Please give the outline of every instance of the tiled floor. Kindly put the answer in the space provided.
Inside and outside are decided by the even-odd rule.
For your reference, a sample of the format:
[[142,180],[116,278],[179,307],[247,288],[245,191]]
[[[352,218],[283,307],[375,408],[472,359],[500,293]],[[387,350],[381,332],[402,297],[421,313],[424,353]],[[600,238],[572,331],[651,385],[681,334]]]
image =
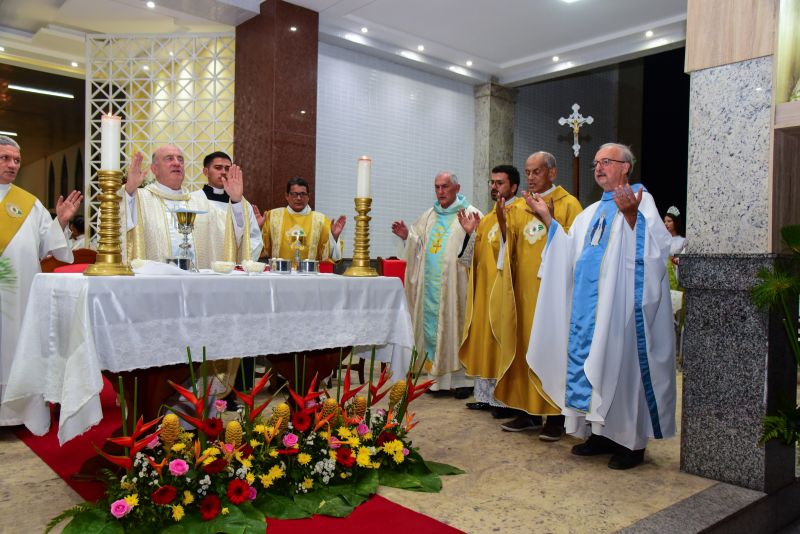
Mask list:
[[[486,412],[473,412],[465,409],[463,401],[424,395],[412,405],[421,423],[413,430],[414,444],[420,448],[425,458],[457,465],[468,472],[464,475],[445,478],[443,491],[439,494],[417,493],[383,487],[379,493],[392,500],[470,533],[509,532],[596,533],[613,532],[713,485],[713,481],[679,472],[679,437],[651,444],[647,450],[645,465],[623,472],[607,469],[608,456],[590,458],[571,456],[569,448],[578,441],[568,437],[557,443],[541,442],[533,432],[510,433],[501,431],[498,422]],[[64,509],[80,501],[79,497],[7,429],[0,429],[0,533],[23,533],[42,532],[48,521]]]

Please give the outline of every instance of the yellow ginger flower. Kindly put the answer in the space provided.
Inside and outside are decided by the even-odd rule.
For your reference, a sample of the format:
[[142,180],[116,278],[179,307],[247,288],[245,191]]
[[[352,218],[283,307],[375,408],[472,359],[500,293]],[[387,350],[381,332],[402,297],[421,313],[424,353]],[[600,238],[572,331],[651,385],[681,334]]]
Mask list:
[[123,497],[125,501],[129,506],[133,507],[137,506],[139,504],[138,495],[139,494],[134,494]]
[[242,442],[243,433],[241,425],[238,421],[233,420],[227,423],[225,434],[225,442],[233,445],[237,448]]
[[285,432],[288,428],[288,424],[291,417],[291,411],[289,405],[286,403],[282,403],[274,408],[273,415],[276,422],[279,417],[281,421],[279,431],[281,433]]
[[193,495],[190,491],[186,490],[183,493],[183,499],[182,501],[184,505],[188,505],[194,502],[194,497]]
[[367,407],[367,399],[363,396],[357,395],[359,396],[355,396],[351,405],[352,411],[354,415],[362,418],[365,416]]
[[399,403],[405,394],[407,389],[407,385],[405,380],[398,380],[392,387],[389,394],[389,407],[390,411],[397,403]]
[[172,446],[178,438],[181,433],[182,429],[180,425],[178,416],[173,413],[168,413],[162,418],[160,439],[164,445],[165,450],[170,450]]
[[312,458],[309,454],[305,453],[301,453],[297,455],[297,460],[300,465],[306,465],[310,462]]
[[338,411],[338,404],[335,398],[329,397],[323,403],[321,415],[323,419],[328,416]]
[[177,522],[178,522],[184,517],[185,513],[183,507],[180,505],[175,505],[173,506],[172,507],[172,518]]

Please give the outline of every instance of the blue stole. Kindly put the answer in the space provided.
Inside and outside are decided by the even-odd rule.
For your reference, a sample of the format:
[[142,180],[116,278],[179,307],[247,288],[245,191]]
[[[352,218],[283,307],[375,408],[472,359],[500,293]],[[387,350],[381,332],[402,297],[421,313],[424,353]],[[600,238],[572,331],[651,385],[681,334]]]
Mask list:
[[[611,224],[618,213],[613,192],[604,192],[598,208],[594,214],[584,239],[583,249],[576,264],[573,276],[573,294],[569,335],[565,406],[579,411],[589,412],[591,408],[592,387],[584,371],[584,365],[589,353],[595,329],[599,286],[600,271],[609,240]],[[655,438],[661,437],[657,406],[649,371],[642,304],[644,287],[644,253],[646,220],[640,211],[637,216],[634,297],[634,307],[637,342],[637,354]],[[633,184],[632,188],[635,194],[642,188],[642,184]]]
[[450,229],[459,210],[466,209],[469,205],[465,198],[462,194],[458,194],[455,202],[447,208],[442,208],[438,202],[434,206],[434,215],[435,219],[425,243],[424,292],[423,309],[425,357],[430,361],[434,361],[436,353],[439,315],[442,286],[442,272],[445,261],[445,251],[450,235]]

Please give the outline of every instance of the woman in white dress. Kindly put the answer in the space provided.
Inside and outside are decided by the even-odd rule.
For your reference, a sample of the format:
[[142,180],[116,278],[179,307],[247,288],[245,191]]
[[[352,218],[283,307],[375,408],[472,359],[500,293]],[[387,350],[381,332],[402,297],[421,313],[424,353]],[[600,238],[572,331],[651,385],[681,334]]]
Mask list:
[[683,308],[683,291],[678,282],[678,271],[679,259],[678,254],[685,252],[686,246],[686,240],[684,236],[683,223],[680,212],[677,207],[671,205],[663,219],[666,228],[672,236],[671,240],[668,271],[669,271],[671,295],[673,314],[675,318],[676,333],[679,341],[678,346],[678,353],[680,354],[681,346],[683,319],[682,306]]

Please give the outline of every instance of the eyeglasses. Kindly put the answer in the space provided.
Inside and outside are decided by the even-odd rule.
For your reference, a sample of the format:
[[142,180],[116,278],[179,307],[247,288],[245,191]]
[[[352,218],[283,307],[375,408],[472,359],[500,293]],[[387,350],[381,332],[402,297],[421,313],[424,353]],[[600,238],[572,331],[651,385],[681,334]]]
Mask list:
[[289,192],[288,195],[293,198],[303,198],[308,196],[308,192]]
[[628,163],[627,161],[621,160],[617,160],[608,158],[604,158],[600,160],[596,160],[592,162],[591,166],[594,170],[598,165],[602,167],[604,167],[608,166],[611,162],[620,163]]

